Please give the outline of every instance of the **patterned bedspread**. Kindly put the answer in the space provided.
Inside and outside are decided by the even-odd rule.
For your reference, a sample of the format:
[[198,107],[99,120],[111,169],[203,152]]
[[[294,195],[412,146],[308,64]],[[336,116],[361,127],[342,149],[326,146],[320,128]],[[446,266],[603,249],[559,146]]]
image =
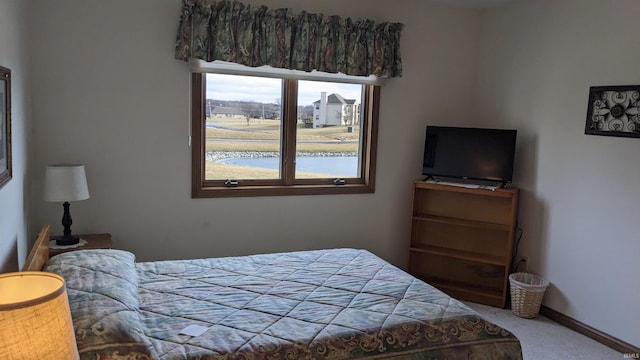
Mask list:
[[[522,359],[519,340],[508,331],[482,319],[465,305],[364,250],[334,249],[235,257],[135,263],[133,254],[117,250],[91,250],[70,252],[53,257],[45,270],[61,274],[66,280],[79,350],[83,359],[350,359]],[[207,330],[199,336],[184,335],[180,332],[191,324]]]

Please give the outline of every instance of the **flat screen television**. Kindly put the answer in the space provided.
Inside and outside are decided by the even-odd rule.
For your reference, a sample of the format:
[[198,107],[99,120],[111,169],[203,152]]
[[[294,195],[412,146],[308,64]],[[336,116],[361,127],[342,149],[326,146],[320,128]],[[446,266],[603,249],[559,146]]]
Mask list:
[[436,126],[427,126],[424,152],[423,169],[422,174],[432,178],[439,177],[458,179],[488,181],[506,184],[512,181],[517,130],[454,127]]

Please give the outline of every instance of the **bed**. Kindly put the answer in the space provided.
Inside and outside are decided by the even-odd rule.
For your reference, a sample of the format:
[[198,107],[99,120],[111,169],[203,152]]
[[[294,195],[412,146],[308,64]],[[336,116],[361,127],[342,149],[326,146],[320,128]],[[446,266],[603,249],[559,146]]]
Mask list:
[[[467,306],[386,262],[368,251],[356,249],[328,249],[234,257],[147,262],[136,262],[134,254],[120,250],[82,250],[56,255],[45,263],[43,269],[65,277],[80,359],[194,359],[204,360],[223,359],[522,359],[519,340],[508,331],[483,319]],[[41,241],[32,251],[43,253],[37,246],[46,247],[49,241]],[[41,266],[41,258],[31,268]]]

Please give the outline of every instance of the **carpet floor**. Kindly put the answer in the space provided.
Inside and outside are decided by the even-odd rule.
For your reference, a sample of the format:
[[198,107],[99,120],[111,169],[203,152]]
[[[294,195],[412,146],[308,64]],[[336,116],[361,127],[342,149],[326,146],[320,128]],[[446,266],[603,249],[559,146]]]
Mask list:
[[594,360],[623,359],[623,354],[618,352],[587,337],[554,322],[543,316],[532,319],[526,319],[515,316],[509,309],[501,309],[469,302],[465,303],[488,320],[510,331],[520,339],[523,351],[523,360],[546,360],[569,359]]

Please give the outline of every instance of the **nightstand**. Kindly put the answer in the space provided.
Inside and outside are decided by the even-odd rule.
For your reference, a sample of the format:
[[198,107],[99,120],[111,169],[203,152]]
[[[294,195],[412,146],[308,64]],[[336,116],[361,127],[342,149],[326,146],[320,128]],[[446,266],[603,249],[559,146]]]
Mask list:
[[56,236],[50,237],[51,241],[49,247],[49,257],[60,254],[66,252],[78,250],[95,249],[112,249],[112,241],[111,234],[106,233],[104,234],[89,234],[79,235],[80,240],[79,244],[67,246],[59,246],[55,244]]

